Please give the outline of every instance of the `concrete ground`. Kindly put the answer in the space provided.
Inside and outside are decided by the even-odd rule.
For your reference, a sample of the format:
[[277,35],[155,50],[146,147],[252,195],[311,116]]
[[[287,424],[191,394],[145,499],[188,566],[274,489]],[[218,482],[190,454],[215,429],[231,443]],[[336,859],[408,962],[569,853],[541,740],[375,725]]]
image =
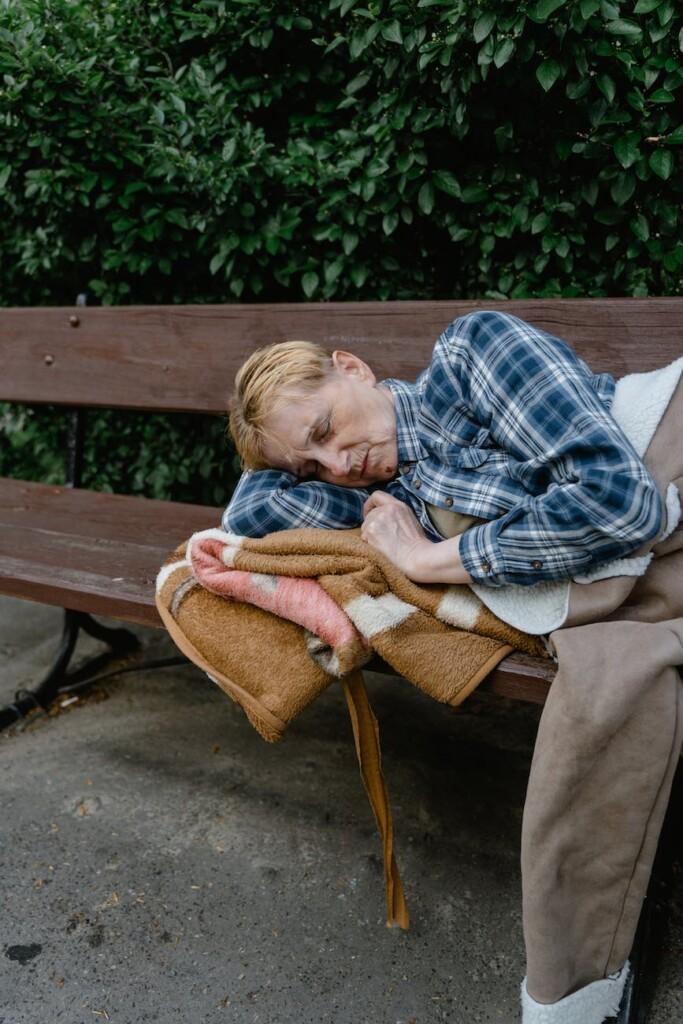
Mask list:
[[[194,665],[125,674],[51,716],[0,735],[3,906],[0,965],[0,1024],[145,1024],[157,1021],[167,1024],[429,1024],[433,1022],[511,1024],[518,1020],[518,989],[524,970],[518,854],[522,807],[539,711],[533,707],[476,694],[457,711],[433,702],[403,680],[369,675],[370,696],[381,725],[383,761],[393,808],[397,857],[412,918],[409,932],[385,928],[381,846],[359,776],[343,693],[336,684],[292,724],[282,743],[266,745],[238,708]],[[0,598],[0,701],[7,702],[17,687],[33,684],[53,656],[62,621],[58,609]],[[683,1021],[683,884],[679,884],[651,1024]],[[136,627],[144,659],[177,653],[163,632]],[[76,660],[103,649],[95,640],[81,639]],[[276,657],[264,670],[277,671]]]

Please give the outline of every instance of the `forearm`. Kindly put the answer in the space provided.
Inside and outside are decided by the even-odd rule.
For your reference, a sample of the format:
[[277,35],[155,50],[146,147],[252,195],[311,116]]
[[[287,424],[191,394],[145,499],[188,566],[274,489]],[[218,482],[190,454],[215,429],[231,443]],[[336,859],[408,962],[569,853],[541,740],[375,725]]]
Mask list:
[[462,537],[461,558],[475,583],[496,587],[513,584],[523,586],[570,579],[587,572],[595,566],[629,554],[661,530],[663,507],[655,483],[615,474],[601,487],[592,488],[589,484],[568,484],[527,500],[496,520],[473,527]]
[[463,565],[459,553],[461,534],[437,543],[428,540],[415,552],[414,566],[408,576],[416,582],[427,583],[456,584],[467,584],[472,582],[472,578]]
[[222,517],[223,529],[236,534],[252,537],[262,537],[272,532],[299,527],[317,527],[329,529],[344,529],[358,526],[362,520],[362,507],[369,493],[366,489],[342,487],[317,481],[302,481],[292,474],[283,471],[266,469],[255,471],[245,471],[239,480],[232,498]]

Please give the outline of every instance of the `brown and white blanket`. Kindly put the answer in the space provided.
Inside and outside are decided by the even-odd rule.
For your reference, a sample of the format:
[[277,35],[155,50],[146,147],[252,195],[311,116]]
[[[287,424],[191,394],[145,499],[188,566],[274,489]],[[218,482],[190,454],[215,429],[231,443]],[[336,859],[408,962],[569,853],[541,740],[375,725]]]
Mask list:
[[408,916],[392,849],[391,813],[381,772],[378,727],[365,693],[361,669],[375,653],[431,697],[454,706],[462,702],[505,656],[514,650],[549,658],[544,642],[499,620],[466,585],[415,584],[385,557],[361,539],[360,529],[332,530],[306,528],[280,531],[260,539],[241,538],[216,528],[195,534],[171,554],[158,574],[156,600],[161,618],[178,647],[244,709],[251,723],[268,742],[280,739],[288,723],[335,679],[342,679],[352,723],[361,772],[384,842],[388,924],[408,925]]

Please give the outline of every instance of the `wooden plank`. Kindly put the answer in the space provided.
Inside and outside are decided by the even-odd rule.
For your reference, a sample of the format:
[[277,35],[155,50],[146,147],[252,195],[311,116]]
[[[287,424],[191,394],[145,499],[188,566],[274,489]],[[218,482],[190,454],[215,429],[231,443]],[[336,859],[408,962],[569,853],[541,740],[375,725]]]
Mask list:
[[[495,301],[428,301],[77,308],[3,309],[0,319],[0,398],[9,400],[106,407],[223,414],[236,370],[253,350],[267,343],[302,338],[316,341],[329,348],[349,348],[368,362],[380,379],[389,375],[412,381],[427,364],[437,337],[454,318],[475,309],[505,309],[570,342],[595,372],[607,371],[617,375],[656,368],[683,354],[683,298],[570,299]],[[79,326],[69,325],[75,315]]]
[[0,478],[0,593],[150,625],[160,626],[154,602],[154,583],[158,570],[170,551],[195,531],[220,525],[221,509],[44,485]]
[[537,659],[521,653],[515,653],[502,660],[496,668],[481,685],[481,689],[505,697],[538,704],[544,704],[557,667],[555,661]]
[[[516,651],[502,660],[499,664],[480,685],[478,689],[501,696],[530,703],[544,704],[551,684],[556,672],[556,665],[554,661],[537,658]],[[381,658],[376,657],[365,667],[370,671],[392,676],[401,676],[398,672]]]

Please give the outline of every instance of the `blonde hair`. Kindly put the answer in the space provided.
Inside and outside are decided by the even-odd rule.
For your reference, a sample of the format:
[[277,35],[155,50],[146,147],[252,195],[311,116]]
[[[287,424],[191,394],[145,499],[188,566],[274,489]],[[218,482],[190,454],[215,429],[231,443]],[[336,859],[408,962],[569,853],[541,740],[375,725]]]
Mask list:
[[228,403],[229,430],[244,469],[264,469],[270,466],[263,454],[263,445],[270,437],[264,426],[267,416],[273,412],[283,390],[295,388],[306,394],[313,392],[330,378],[335,371],[330,353],[316,343],[296,340],[266,345],[252,353],[236,374],[233,392]]

